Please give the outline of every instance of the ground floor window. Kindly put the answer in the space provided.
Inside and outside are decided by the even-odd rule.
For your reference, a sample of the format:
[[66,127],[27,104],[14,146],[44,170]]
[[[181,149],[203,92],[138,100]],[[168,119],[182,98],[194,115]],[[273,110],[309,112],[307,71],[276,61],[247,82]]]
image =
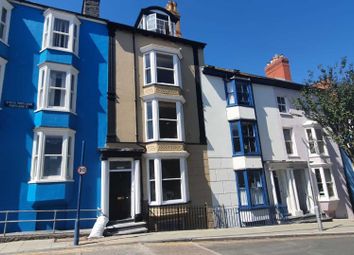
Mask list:
[[256,170],[248,170],[236,171],[237,185],[238,194],[239,202],[240,207],[247,207],[249,208],[267,205],[267,200],[265,186],[264,171],[260,169]]
[[337,196],[337,194],[331,170],[329,167],[317,167],[319,168],[314,168],[315,177],[316,177],[318,193],[320,198],[320,200],[327,200],[338,197]]
[[187,202],[187,175],[186,162],[185,158],[152,158],[154,159],[147,159],[148,177],[149,201],[151,205],[157,205],[178,203]]
[[66,181],[72,179],[74,138],[74,131],[69,129],[47,128],[39,128],[35,130],[32,155],[31,180],[32,182],[43,181],[51,182],[52,181]]

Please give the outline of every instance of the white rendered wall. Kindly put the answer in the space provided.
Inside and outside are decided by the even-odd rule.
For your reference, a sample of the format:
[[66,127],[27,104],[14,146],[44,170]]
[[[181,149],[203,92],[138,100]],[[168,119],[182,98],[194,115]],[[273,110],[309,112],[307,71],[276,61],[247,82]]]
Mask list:
[[208,144],[208,155],[210,179],[210,184],[212,192],[213,202],[213,206],[219,206],[223,205],[226,207],[237,206],[236,180],[235,173],[233,169],[232,149],[230,129],[227,118],[226,109],[227,105],[225,96],[224,83],[222,79],[214,76],[206,76],[203,74],[201,75],[204,110],[205,127]]
[[251,120],[255,120],[256,118],[254,109],[250,107],[238,106],[234,106],[232,107],[227,107],[226,112],[227,110],[227,117],[229,121],[243,119]]
[[233,167],[235,170],[254,169],[258,169],[263,168],[262,161],[260,156],[239,156],[233,158]]

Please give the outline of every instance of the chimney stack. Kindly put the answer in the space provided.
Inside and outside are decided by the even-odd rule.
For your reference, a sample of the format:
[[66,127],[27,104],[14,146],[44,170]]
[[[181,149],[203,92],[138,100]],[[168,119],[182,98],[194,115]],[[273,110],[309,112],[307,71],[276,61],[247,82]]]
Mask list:
[[283,54],[278,55],[277,53],[267,65],[265,68],[265,71],[266,77],[279,79],[291,81],[291,77],[289,61]]
[[177,3],[175,1],[171,0],[169,0],[165,8],[167,10],[173,14],[178,17],[178,21],[176,23],[176,35],[177,37],[181,37],[182,36],[181,32],[180,21],[180,15],[177,8]]
[[82,14],[94,17],[99,18],[100,14],[100,0],[83,0],[82,10]]

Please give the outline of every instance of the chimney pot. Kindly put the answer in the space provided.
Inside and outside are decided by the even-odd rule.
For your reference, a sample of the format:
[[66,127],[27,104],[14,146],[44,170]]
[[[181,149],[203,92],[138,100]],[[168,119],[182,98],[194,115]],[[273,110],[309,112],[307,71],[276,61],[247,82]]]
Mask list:
[[274,56],[267,65],[266,64],[265,71],[266,77],[279,79],[291,81],[291,77],[289,61],[283,54],[275,54]]
[[100,15],[100,0],[83,0],[82,13],[82,14],[98,18]]

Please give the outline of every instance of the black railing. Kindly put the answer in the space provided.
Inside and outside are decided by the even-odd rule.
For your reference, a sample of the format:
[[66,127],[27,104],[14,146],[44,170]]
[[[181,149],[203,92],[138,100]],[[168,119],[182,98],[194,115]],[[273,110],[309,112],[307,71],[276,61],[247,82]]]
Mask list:
[[196,206],[188,204],[184,204],[182,205],[156,206],[146,206],[143,211],[144,217],[147,223],[148,230],[152,232],[163,231],[188,230],[199,229],[204,229],[208,228],[208,206]]

